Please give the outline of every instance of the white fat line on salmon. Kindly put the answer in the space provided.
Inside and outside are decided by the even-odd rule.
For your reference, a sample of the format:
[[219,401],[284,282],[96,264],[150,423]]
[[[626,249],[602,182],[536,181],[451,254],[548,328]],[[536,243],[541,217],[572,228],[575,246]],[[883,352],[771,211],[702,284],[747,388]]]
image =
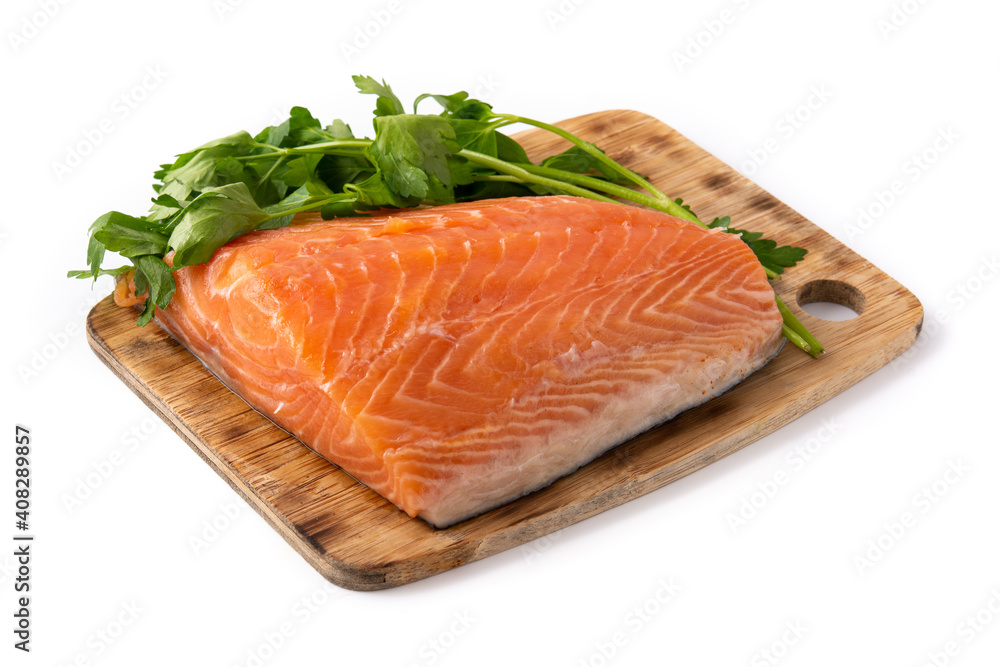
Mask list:
[[801,444],[796,445],[785,457],[786,466],[776,470],[769,478],[756,482],[756,490],[740,499],[737,509],[726,514],[726,521],[735,535],[740,529],[746,527],[778,494],[781,488],[788,484],[794,474],[799,472],[842,430],[843,426],[836,418],[824,419],[820,427],[813,436]]
[[887,17],[878,18],[876,25],[884,41],[887,41],[914,17],[923,6],[927,4],[928,0],[905,0],[893,4]]
[[[717,16],[702,21],[702,29],[695,33],[688,36],[685,46],[682,50],[675,50],[672,54],[674,63],[679,73],[683,73],[685,67],[691,65],[707,51],[725,31],[727,27],[735,22],[739,14],[728,7],[719,11]],[[741,12],[749,9],[752,0],[732,0],[730,4],[736,5]]]
[[973,469],[959,460],[949,460],[943,473],[931,483],[925,485],[911,496],[911,506],[892,519],[882,523],[882,530],[875,538],[869,539],[863,550],[855,555],[852,561],[859,574],[863,575],[877,563],[883,560],[887,553],[895,548],[910,530],[948,495],[952,488],[960,482]]
[[872,196],[868,203],[858,207],[855,222],[844,225],[849,239],[853,240],[867,232],[880,219],[909,191],[907,183],[916,183],[925,175],[944,153],[948,152],[962,136],[949,125],[937,128],[934,138],[923,148],[913,153],[903,161],[900,167],[900,176],[891,180],[884,189],[877,188],[872,192]]
[[594,650],[585,658],[578,659],[577,667],[603,667],[609,664],[629,642],[651,623],[676,596],[682,588],[672,577],[658,579],[656,590],[640,603],[634,606],[623,615],[620,627],[609,634],[605,635],[606,639],[594,642]]

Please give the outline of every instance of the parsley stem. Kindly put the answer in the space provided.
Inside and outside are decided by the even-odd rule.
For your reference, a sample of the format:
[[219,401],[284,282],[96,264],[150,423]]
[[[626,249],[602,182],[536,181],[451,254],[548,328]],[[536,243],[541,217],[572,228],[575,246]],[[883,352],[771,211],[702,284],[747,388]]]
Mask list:
[[[801,348],[815,357],[824,352],[824,348],[820,342],[811,334],[801,322],[784,303],[780,298],[776,296],[776,301],[786,327],[798,335],[806,344],[809,349]],[[790,336],[788,340],[794,340]]]
[[799,348],[814,357],[814,358],[818,356],[818,352],[815,352],[807,342],[800,336],[787,324],[783,323],[782,328],[782,332],[786,339]]
[[604,192],[669,214],[705,226],[701,221],[689,211],[668,198],[656,198],[636,190],[600,179],[585,175],[558,169],[533,165],[523,165],[526,170],[537,174],[571,182],[591,189],[600,190]]
[[617,203],[612,199],[608,198],[596,193],[580,194],[575,187],[569,184],[556,183],[552,184],[542,182],[543,179],[532,178],[526,179],[516,175],[502,174],[490,174],[474,177],[474,181],[485,182],[507,182],[523,184],[530,183],[541,185],[545,185],[553,189],[558,189],[570,194],[576,194],[580,196],[584,196],[588,198],[613,203]]
[[[566,183],[581,186],[588,189],[580,196],[598,199],[593,191],[597,190],[691,221],[704,226],[694,215],[668,198],[659,199],[626,187],[585,175],[558,169],[530,164],[517,163],[516,168],[545,179],[546,183],[536,180],[530,181],[540,184],[551,184],[558,181],[560,190],[568,191]],[[516,165],[486,155],[465,149],[457,153],[470,161],[501,171],[507,169],[506,173],[517,173],[508,169]],[[574,190],[574,194],[581,194],[579,190]],[[605,197],[599,197],[606,201],[611,201]]]
[[658,199],[669,200],[666,196],[640,175],[625,167],[610,158],[602,151],[592,144],[585,141],[568,131],[551,124],[525,117],[511,114],[499,114],[498,116],[506,120],[509,124],[522,123],[543,129],[553,133],[569,141],[595,158],[610,169],[626,178],[647,191]]
[[273,206],[265,210],[269,217],[266,219],[271,220],[290,215],[302,212],[306,212],[319,210],[324,206],[331,203],[353,201],[357,201],[357,196],[352,193],[341,193],[328,197],[308,200],[303,204],[294,208],[277,210]]
[[305,145],[301,147],[282,149],[292,155],[321,152],[326,153],[328,148],[366,148],[372,144],[374,140],[366,139],[344,139]]
[[320,153],[320,154],[360,156],[356,149],[365,149],[374,142],[368,139],[345,139],[305,145],[300,147],[280,148],[266,144],[259,144],[258,147],[271,149],[270,152],[250,155],[236,156],[235,159],[240,160],[253,161],[278,157],[283,158],[289,156]]
[[261,178],[261,181],[267,181],[271,176],[276,168],[286,159],[287,155],[281,155],[274,163],[267,172],[264,177]]
[[521,165],[508,162],[483,154],[463,149],[457,153],[471,162],[492,168],[501,173],[516,177],[523,182],[544,186],[559,191],[583,197],[613,202],[611,199],[564,181],[554,179],[531,173]]

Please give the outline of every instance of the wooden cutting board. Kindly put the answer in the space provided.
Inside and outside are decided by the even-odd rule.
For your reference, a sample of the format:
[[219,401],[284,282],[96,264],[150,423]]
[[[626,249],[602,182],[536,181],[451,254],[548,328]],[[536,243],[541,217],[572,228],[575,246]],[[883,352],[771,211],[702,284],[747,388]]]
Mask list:
[[[445,530],[409,517],[262,416],[226,388],[178,343],[157,326],[135,327],[136,312],[115,307],[110,297],[97,305],[88,316],[88,338],[94,351],[120,378],[329,581],[352,590],[377,590],[412,582],[522,544],[650,492],[739,449],[786,424],[877,370],[912,345],[920,329],[923,313],[919,300],[901,285],[765,191],[663,123],[635,111],[605,111],[568,120],[559,125],[602,147],[610,156],[646,176],[664,192],[681,197],[705,219],[730,214],[738,227],[763,232],[782,243],[809,248],[807,259],[774,284],[779,295],[829,350],[816,361],[789,344],[770,364],[727,393],[637,437],[541,491]],[[799,303],[829,300],[851,306],[862,315],[842,322],[823,321],[802,312]],[[553,135],[534,130],[517,136],[533,157],[562,150],[568,145]]]

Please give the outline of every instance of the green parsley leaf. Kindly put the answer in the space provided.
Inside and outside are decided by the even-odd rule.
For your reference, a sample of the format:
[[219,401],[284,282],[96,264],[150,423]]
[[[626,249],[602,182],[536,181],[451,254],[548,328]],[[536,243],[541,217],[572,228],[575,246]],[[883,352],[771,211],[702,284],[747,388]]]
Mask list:
[[363,157],[352,157],[337,155],[324,155],[316,167],[315,173],[316,177],[323,181],[331,190],[342,191],[347,184],[359,182],[374,173],[375,169],[371,163]]
[[760,236],[760,233],[750,234],[741,230],[726,230],[735,233],[742,233],[744,240],[754,253],[763,266],[781,275],[785,268],[794,266],[806,256],[807,250],[799,247],[783,246],[778,246],[775,241],[767,239],[749,239],[748,236]]
[[168,209],[180,209],[184,206],[169,194],[160,194],[160,195],[152,199],[153,204]]
[[95,281],[100,274],[100,268],[104,258],[106,249],[103,243],[97,239],[94,233],[94,227],[97,223],[95,222],[91,229],[91,235],[88,242],[87,261],[89,267],[89,273]]
[[67,272],[67,278],[88,279],[92,278],[95,279],[100,276],[116,276],[126,272],[135,268],[131,263],[114,269],[107,269],[99,268],[96,272],[89,269],[85,270],[71,270]]
[[[345,190],[354,194],[358,202],[370,208],[394,207],[401,208],[415,206],[420,203],[422,196],[405,196],[398,194],[398,190],[389,186],[384,177],[382,172],[378,172],[359,183],[346,185]],[[425,183],[425,192],[429,186]]]
[[[174,273],[164,260],[172,249],[174,269],[208,261],[220,246],[249,231],[285,226],[298,212],[318,210],[324,218],[357,215],[375,209],[536,194],[566,193],[606,201],[617,199],[659,210],[702,224],[681,198],[670,199],[640,175],[609,158],[599,147],[557,126],[522,116],[495,113],[490,104],[471,98],[465,90],[449,95],[421,95],[414,101],[412,114],[407,114],[402,103],[385,81],[358,75],[353,80],[360,93],[377,95],[374,123],[375,139],[356,138],[347,124],[338,119],[325,126],[305,107],[292,107],[286,120],[256,133],[237,132],[182,154],[155,170],[151,211],[139,218],[112,211],[93,222],[87,250],[87,270],[68,272],[73,278],[119,275],[130,268],[101,269],[107,249],[132,260],[137,295],[149,294],[139,322],[149,322],[156,308],[166,308],[175,289]],[[781,246],[758,233],[730,228],[728,216],[705,226],[740,235],[772,277],[804,258],[805,249]],[[512,124],[526,124],[551,133],[572,144],[569,149],[533,164],[520,144],[498,130]],[[788,338],[813,355],[823,348],[786,309],[782,312],[787,328],[799,336]],[[431,98],[443,108],[439,115],[416,114],[420,102]]]
[[144,294],[148,288],[149,294],[137,324],[143,327],[152,317],[156,306],[162,309],[167,307],[176,289],[176,283],[173,277],[171,269],[162,258],[154,255],[144,255],[136,258],[136,272],[134,278],[137,296]]
[[418,105],[422,100],[430,98],[439,103],[445,111],[441,115],[454,119],[485,120],[495,117],[491,105],[473,98],[469,98],[468,93],[463,91],[449,95],[423,94],[416,98],[413,107],[416,115]]
[[301,145],[308,142],[322,140],[326,136],[319,132],[321,125],[319,121],[313,117],[309,111],[303,107],[295,106],[290,111],[289,118],[278,125],[267,128],[255,137],[255,141],[277,147],[289,147]]
[[373,78],[366,76],[354,75],[353,81],[360,92],[366,94],[374,94],[378,96],[376,107],[374,111],[375,116],[379,117],[405,114],[405,110],[401,102],[385,81],[380,84]]
[[351,139],[355,138],[349,126],[341,120],[335,119],[325,129],[330,138],[335,139]]
[[140,255],[165,253],[167,246],[167,237],[159,231],[155,224],[141,218],[136,218],[113,210],[97,219],[92,229],[92,236],[107,249],[126,257],[135,257]]
[[169,245],[175,252],[173,261],[175,268],[207,262],[218,248],[231,240],[252,230],[270,217],[255,202],[245,184],[240,182],[206,190],[185,208],[169,239]]
[[[741,239],[749,246],[763,266],[779,275],[783,273],[786,268],[794,266],[807,255],[807,250],[802,248],[787,246],[778,246],[776,241],[766,239],[762,239],[763,233],[757,232],[751,232],[730,227],[730,216],[725,216],[720,218],[716,218],[706,226],[710,228],[720,228],[729,233],[740,235]],[[677,204],[683,203],[678,199]],[[684,206],[689,211],[690,207]]]
[[223,158],[246,155],[255,147],[255,140],[246,132],[242,131],[226,137],[209,142],[192,151],[180,155],[172,166],[163,176],[163,181],[166,185],[172,181],[180,182],[193,191],[201,191],[216,184],[215,175],[218,164]]
[[497,132],[495,137],[497,144],[497,153],[496,157],[503,161],[518,164],[530,164],[531,162],[524,149],[518,142],[504,134]]
[[[717,221],[720,223],[720,226],[726,227],[729,223],[729,216],[725,216],[724,218],[716,218],[712,223],[707,226],[711,228],[715,226]],[[677,198],[673,201],[683,209],[694,215],[694,214],[689,205],[683,203],[683,198]],[[725,224],[721,224],[724,219]]]
[[428,176],[433,175],[446,186],[451,186],[451,174],[447,158],[453,154],[449,144],[454,145],[455,133],[448,121],[438,116],[396,115],[375,118],[376,140],[365,152],[376,165],[386,184],[395,193],[404,198],[414,197],[422,199],[428,194],[430,186]]

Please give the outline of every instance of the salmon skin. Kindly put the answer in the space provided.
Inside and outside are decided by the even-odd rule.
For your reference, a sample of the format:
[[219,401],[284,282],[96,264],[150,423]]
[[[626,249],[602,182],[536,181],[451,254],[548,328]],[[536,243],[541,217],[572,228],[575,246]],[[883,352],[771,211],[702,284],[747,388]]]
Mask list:
[[782,346],[782,319],[762,267],[740,238],[650,210],[571,197],[556,196],[491,200],[329,221],[301,213],[291,227],[250,233],[219,249],[209,263],[176,271],[177,294],[156,319],[237,394],[301,441],[409,514],[444,528],[546,486],[635,435],[723,392],[769,361]]

